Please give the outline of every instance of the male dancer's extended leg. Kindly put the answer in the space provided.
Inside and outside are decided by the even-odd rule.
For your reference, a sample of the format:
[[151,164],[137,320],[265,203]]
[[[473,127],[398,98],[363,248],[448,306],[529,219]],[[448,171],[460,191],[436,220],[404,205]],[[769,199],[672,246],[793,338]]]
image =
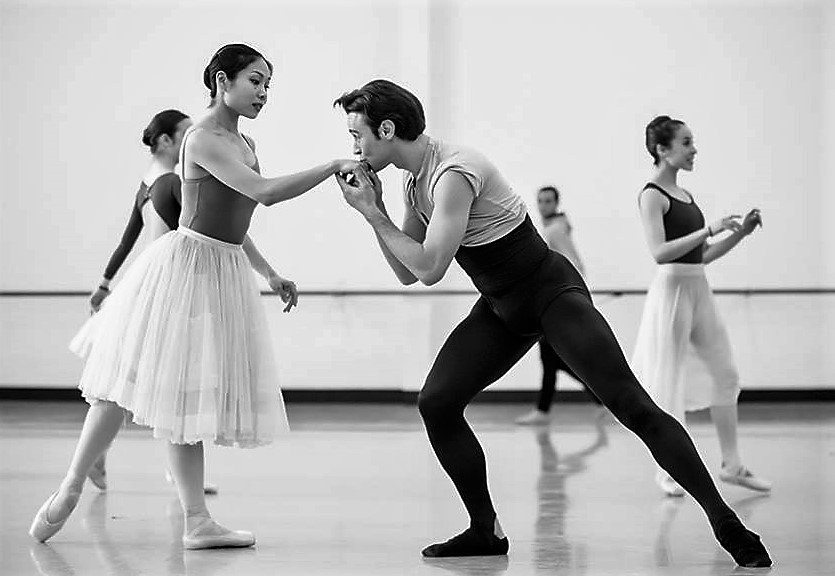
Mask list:
[[559,355],[623,424],[641,438],[659,464],[687,491],[692,495],[704,510],[720,543],[741,566],[769,566],[771,561],[758,536],[745,529],[728,505],[724,502],[685,429],[671,416],[658,407],[641,386],[629,367],[618,343],[608,324],[586,295],[579,292],[566,292],[551,303],[543,315],[542,325],[547,339]]
[[521,337],[510,332],[482,298],[475,305],[468,316],[454,329],[441,349],[419,395],[418,406],[432,446],[442,466],[452,480],[470,516],[471,524],[467,531],[444,543],[432,545],[423,551],[424,556],[461,556],[505,554],[509,547],[498,523],[487,485],[486,463],[482,448],[464,417],[464,409],[476,394],[505,374],[530,348],[536,341],[536,337]]

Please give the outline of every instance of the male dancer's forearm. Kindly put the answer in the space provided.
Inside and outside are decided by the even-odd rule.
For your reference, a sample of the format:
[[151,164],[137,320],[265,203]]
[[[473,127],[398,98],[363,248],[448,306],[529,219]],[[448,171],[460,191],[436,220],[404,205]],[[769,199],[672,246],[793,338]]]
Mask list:
[[[395,274],[400,282],[405,285],[409,285],[414,284],[418,280],[416,276],[409,271],[394,255],[385,243],[378,232],[374,230],[378,244],[388,264]],[[385,217],[391,220],[381,198],[377,201],[377,207]]]
[[418,280],[427,285],[435,284],[440,278],[436,278],[432,260],[426,252],[423,245],[402,232],[383,211],[378,211],[365,216],[367,220],[374,230],[382,247],[385,256],[386,251],[412,275]]
[[405,285],[411,285],[418,281],[418,278],[405,266],[400,262],[387,246],[379,233],[375,229],[375,235],[379,246],[388,264],[397,277],[400,282]]

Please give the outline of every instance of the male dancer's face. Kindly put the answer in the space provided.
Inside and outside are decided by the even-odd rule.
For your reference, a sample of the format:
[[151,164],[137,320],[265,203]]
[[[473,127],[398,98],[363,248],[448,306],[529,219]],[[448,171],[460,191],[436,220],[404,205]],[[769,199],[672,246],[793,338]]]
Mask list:
[[347,128],[353,139],[353,153],[358,156],[360,161],[366,161],[375,172],[383,169],[390,163],[389,154],[390,142],[374,133],[368,125],[365,115],[357,112],[349,112],[347,116]]
[[537,202],[539,211],[542,219],[546,219],[556,214],[557,204],[554,195],[551,191],[547,190],[539,192]]

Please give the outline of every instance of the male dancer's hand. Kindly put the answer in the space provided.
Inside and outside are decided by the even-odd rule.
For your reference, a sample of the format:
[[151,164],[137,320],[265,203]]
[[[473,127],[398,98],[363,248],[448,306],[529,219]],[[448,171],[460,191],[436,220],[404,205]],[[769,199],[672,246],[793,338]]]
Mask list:
[[742,224],[742,230],[745,235],[750,235],[756,228],[758,226],[762,227],[762,217],[759,209],[755,208],[746,214]]
[[281,299],[286,305],[282,312],[289,312],[293,307],[298,305],[298,292],[295,283],[276,274],[269,276],[268,282],[271,288]]
[[377,206],[381,211],[385,212],[385,205],[384,207],[382,192],[383,194],[382,184],[378,176],[369,163],[363,160],[360,164],[360,166],[364,171],[368,177],[371,184],[373,185],[375,193],[375,202]]
[[348,204],[366,217],[381,210],[382,198],[382,186],[376,175],[366,164],[360,164],[353,173],[354,177],[350,182],[347,176],[337,173],[336,179]]

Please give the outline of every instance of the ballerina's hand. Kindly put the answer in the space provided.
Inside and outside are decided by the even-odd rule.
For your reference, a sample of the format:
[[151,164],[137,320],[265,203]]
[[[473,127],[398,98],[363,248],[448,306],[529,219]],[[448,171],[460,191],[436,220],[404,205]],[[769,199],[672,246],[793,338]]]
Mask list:
[[763,227],[762,218],[760,210],[756,208],[754,208],[746,214],[742,224],[742,227],[744,234],[749,235],[756,229],[757,226]]
[[351,159],[342,159],[334,161],[334,173],[339,174],[347,175],[353,173],[359,164],[359,161]]
[[277,294],[286,305],[282,312],[289,312],[293,307],[298,305],[298,291],[295,283],[276,274],[270,276],[268,281],[271,289]]

